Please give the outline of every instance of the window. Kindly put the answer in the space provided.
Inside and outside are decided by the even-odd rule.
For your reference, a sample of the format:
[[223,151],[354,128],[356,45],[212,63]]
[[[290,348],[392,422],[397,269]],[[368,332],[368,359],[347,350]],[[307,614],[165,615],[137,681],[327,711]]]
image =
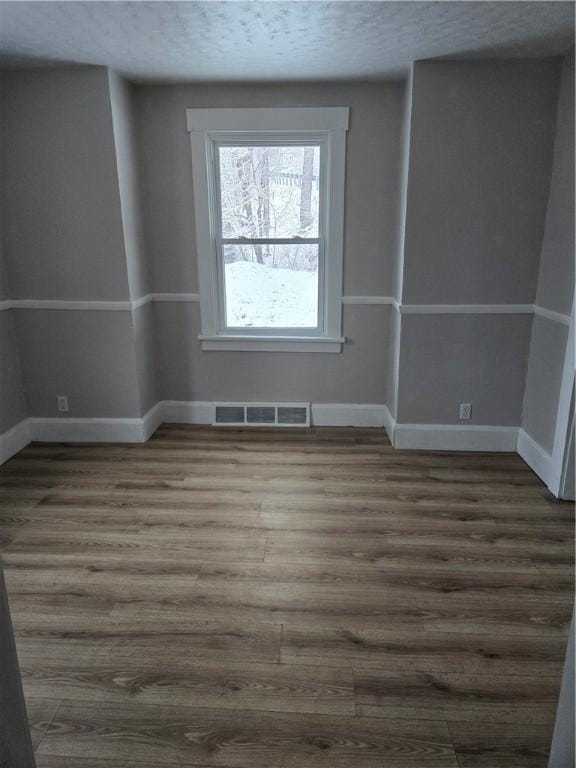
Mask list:
[[345,137],[348,121],[348,108],[281,108],[273,109],[187,109],[188,129],[191,133],[197,246],[202,324],[201,340],[203,349],[236,349],[278,351],[339,351],[341,347],[341,313]]
[[318,308],[319,290],[319,230],[320,164],[321,144],[270,144],[231,145],[216,143],[216,174],[221,230],[216,236],[219,261],[222,265],[224,324],[225,329],[250,328],[265,330],[303,328],[317,330],[319,323]]

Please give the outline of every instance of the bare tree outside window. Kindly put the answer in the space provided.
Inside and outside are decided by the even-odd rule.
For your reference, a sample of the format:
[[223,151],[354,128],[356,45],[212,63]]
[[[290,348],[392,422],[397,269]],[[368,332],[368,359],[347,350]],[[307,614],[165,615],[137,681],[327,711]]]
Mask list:
[[219,146],[219,155],[222,235],[223,240],[257,240],[270,242],[223,244],[226,310],[227,327],[312,328],[318,325],[318,243],[274,243],[275,239],[315,239],[319,237],[319,171],[320,147],[296,145],[253,146]]
[[314,147],[304,147],[301,191],[300,202],[300,227],[302,231],[306,231],[313,225],[312,200],[312,191],[314,176]]

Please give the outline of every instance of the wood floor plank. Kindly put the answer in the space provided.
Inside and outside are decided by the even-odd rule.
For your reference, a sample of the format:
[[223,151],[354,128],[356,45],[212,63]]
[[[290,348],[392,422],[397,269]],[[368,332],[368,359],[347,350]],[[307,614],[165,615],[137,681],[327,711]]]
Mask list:
[[24,630],[15,632],[19,663],[23,665],[29,662],[33,663],[39,658],[45,661],[52,659],[64,659],[68,664],[73,664],[75,659],[81,659],[86,662],[95,660],[110,651],[110,641],[108,635],[100,636],[96,634],[93,638],[89,633],[78,631],[52,630]]
[[151,571],[120,572],[114,568],[104,571],[88,570],[84,568],[53,570],[30,569],[26,571],[22,569],[15,570],[9,567],[6,571],[6,581],[14,605],[18,605],[22,598],[44,598],[48,606],[50,599],[57,596],[67,598],[71,601],[93,599],[105,602],[130,602],[135,603],[143,601],[186,601],[191,595],[198,577],[198,569],[194,569],[190,575],[177,575],[173,573],[155,573]]
[[[420,514],[396,513],[383,514],[375,511],[349,513],[328,508],[323,511],[311,512],[290,508],[284,511],[279,504],[264,503],[260,517],[262,527],[272,531],[305,532],[316,533],[394,536],[400,533],[417,537],[426,537],[440,535],[470,537],[475,541],[496,542],[500,544],[530,542],[538,539],[541,545],[560,543],[567,547],[574,537],[574,526],[569,522],[546,528],[539,524],[499,522],[487,516],[483,519],[471,518],[459,514],[440,518]],[[273,506],[273,510],[266,508]]]
[[500,544],[496,541],[476,541],[470,537],[390,535],[386,536],[295,533],[274,531],[269,535],[265,561],[272,563],[290,562],[311,563],[324,561],[353,564],[358,561],[377,563],[391,567],[413,568],[422,570],[454,568],[473,570],[500,570],[520,572],[537,572],[539,567],[551,570],[569,568],[572,562],[572,554],[566,545],[542,544],[536,540],[527,545]]
[[[361,562],[352,565],[331,562],[299,563],[206,563],[198,566],[199,584],[230,583],[234,585],[245,584],[248,589],[255,583],[299,584],[354,585],[375,585],[384,589],[388,592],[413,590],[425,597],[457,595],[467,598],[483,598],[493,601],[497,595],[522,603],[543,600],[572,604],[574,592],[574,580],[571,575],[563,570],[549,573],[545,579],[540,574],[504,571],[469,572],[465,570],[449,569],[427,571],[395,568],[391,569],[381,563]],[[6,555],[11,566],[16,556]]]
[[69,703],[63,702],[38,749],[41,755],[82,755],[116,759],[126,756],[133,760],[147,760],[238,768],[249,765],[253,768],[349,768],[353,766],[383,766],[397,768],[433,766],[437,768],[457,768],[446,725],[439,722],[392,720],[321,715],[307,715],[233,711],[176,707],[149,707],[142,705],[108,705]]
[[285,663],[350,665],[355,668],[453,673],[525,675],[528,668],[534,677],[558,675],[563,665],[565,650],[565,639],[530,637],[503,636],[497,631],[490,635],[456,633],[428,632],[408,633],[404,631],[297,627],[284,624],[282,636],[281,661]]
[[138,533],[143,523],[137,514],[119,516],[111,514],[96,514],[92,516],[84,515],[61,515],[51,512],[47,514],[40,512],[37,506],[24,512],[16,510],[11,511],[5,510],[0,517],[0,523],[6,531],[11,530],[16,536],[20,530],[50,531],[56,529],[60,532],[74,533],[76,531],[85,531],[88,526],[94,530],[100,529],[105,532],[129,533]]
[[33,748],[36,750],[43,738],[58,709],[59,701],[52,698],[44,698],[40,697],[33,700],[27,699],[26,706]]
[[[65,554],[58,552],[45,554],[4,552],[3,557],[4,570],[11,573],[16,585],[21,584],[25,587],[28,578],[34,578],[34,573],[40,573],[49,583],[52,578],[73,578],[86,579],[93,575],[96,580],[101,577],[107,578],[114,574],[120,582],[127,576],[149,576],[153,579],[161,577],[196,579],[206,564],[191,561],[185,558],[173,557],[168,551],[165,556],[149,557],[141,557],[135,553],[123,558],[112,558],[108,555],[91,554],[87,557],[72,553]],[[561,581],[550,582],[550,589],[554,591],[557,587],[560,592],[564,588]]]
[[[36,768],[156,768],[159,764],[157,761],[151,762],[134,761],[128,758],[121,761],[104,759],[82,756],[44,755],[36,754]],[[189,768],[181,763],[179,763],[176,768]],[[206,766],[199,766],[196,768],[209,768]],[[176,765],[172,762],[166,765]]]
[[228,503],[220,505],[201,504],[195,505],[165,505],[152,505],[111,503],[107,501],[102,503],[40,504],[25,508],[3,508],[0,512],[0,523],[3,528],[17,528],[71,530],[101,530],[115,532],[147,532],[156,529],[162,532],[171,530],[181,533],[215,529],[224,532],[228,529],[239,532],[246,531],[248,536],[258,532],[261,525],[259,510],[253,504],[246,508]]
[[[535,599],[519,606],[517,599],[503,595],[496,601],[483,597],[461,596],[457,594],[433,595],[410,588],[391,590],[375,585],[369,590],[362,584],[284,584],[271,580],[234,585],[229,582],[211,583],[197,581],[192,589],[179,591],[176,584],[172,595],[162,598],[157,595],[148,600],[144,597],[120,603],[112,612],[113,618],[120,610],[124,616],[137,616],[143,611],[160,622],[166,620],[176,621],[184,610],[204,619],[286,623],[316,627],[378,628],[386,626],[397,631],[416,629],[474,633],[491,629],[523,636],[552,636],[564,638],[571,618],[571,604]],[[66,599],[64,595],[47,595],[43,598],[49,602]],[[17,596],[16,607],[26,598]],[[88,594],[83,598],[89,601],[97,599]]]
[[519,722],[502,724],[490,723],[450,723],[450,729],[460,768],[534,768],[546,768],[554,724],[538,725]]
[[[438,500],[454,498],[455,489],[452,483],[431,483],[429,479],[423,479],[419,482],[414,482],[414,478],[403,480],[388,480],[384,479],[367,481],[357,480],[351,481],[344,478],[327,481],[324,486],[327,497],[334,497],[356,499],[364,499],[378,497],[385,493],[391,496],[400,498],[407,494],[411,497],[418,498],[424,496],[429,499]],[[503,498],[518,501],[528,498],[547,498],[547,491],[539,486],[536,491],[532,486],[515,485],[495,486],[491,482],[481,483],[471,482],[463,485],[462,494],[466,499],[491,500],[496,501]]]
[[523,723],[549,724],[554,722],[557,703],[557,676],[546,677],[491,675],[476,675],[422,672],[370,670],[354,670],[356,707],[357,715],[442,720],[450,722]]
[[194,664],[181,662],[178,658],[158,658],[152,667],[148,659],[105,654],[89,663],[73,662],[68,659],[26,661],[21,669],[25,694],[28,699],[53,697],[73,701],[205,707],[209,708],[351,715],[356,714],[352,670],[346,669],[221,661],[209,663],[196,659]]
[[34,529],[30,532],[25,529],[13,536],[8,533],[5,548],[10,552],[43,554],[51,551],[88,557],[93,553],[124,558],[135,552],[139,557],[154,556],[166,556],[168,552],[173,556],[181,558],[185,557],[199,561],[214,560],[258,561],[263,559],[266,543],[266,536],[220,536],[213,532],[196,533],[188,539],[175,535],[164,535],[156,533],[144,534],[145,533],[131,534],[86,531],[69,533]]
[[202,660],[224,660],[242,662],[274,663],[279,660],[281,625],[215,621],[203,621],[192,615],[183,616],[174,621],[159,622],[154,618],[117,615],[114,619],[101,616],[85,616],[76,612],[65,616],[53,611],[42,615],[28,614],[14,617],[15,633],[19,657],[36,655],[42,659],[41,647],[45,649],[45,654],[55,658],[69,656],[71,664],[81,659],[89,652],[92,659],[105,653],[115,660],[136,657],[153,666],[159,656],[166,659],[177,659],[181,664],[193,665]]
[[[189,517],[207,514],[219,515],[259,513],[260,503],[230,495],[221,493],[214,495],[209,499],[199,500],[189,494],[178,493],[179,497],[174,498],[175,495],[152,491],[151,496],[143,497],[137,494],[131,494],[115,489],[110,493],[103,494],[89,487],[85,487],[75,492],[62,493],[57,489],[36,502],[39,513],[49,512],[78,514],[114,514],[135,512],[139,514],[166,516],[171,519],[172,514],[184,513]],[[542,514],[541,504],[539,508]]]
[[114,601],[97,596],[87,595],[60,594],[52,595],[48,594],[38,595],[17,595],[10,598],[11,611],[16,627],[22,617],[29,616],[57,615],[61,620],[80,614],[84,616],[87,622],[93,619],[109,618],[116,605]]
[[264,497],[262,503],[264,511],[279,511],[310,514],[332,512],[336,515],[341,514],[352,517],[358,514],[406,515],[408,519],[412,517],[439,519],[472,520],[494,520],[511,524],[541,524],[545,529],[556,526],[556,522],[574,526],[573,510],[570,505],[551,498],[529,497],[516,501],[504,495],[501,499],[488,501],[477,497],[470,498],[456,491],[451,498],[437,500],[422,494],[412,498],[410,494],[392,497],[385,493],[377,497],[362,499],[350,499],[346,497],[309,497],[303,496],[279,500],[274,498]]

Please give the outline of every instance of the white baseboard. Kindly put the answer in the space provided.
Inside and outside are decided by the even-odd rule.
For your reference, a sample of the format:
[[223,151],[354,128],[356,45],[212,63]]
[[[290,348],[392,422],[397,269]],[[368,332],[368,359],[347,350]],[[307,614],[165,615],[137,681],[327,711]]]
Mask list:
[[117,442],[138,443],[145,442],[146,438],[144,428],[145,417],[141,418],[29,418],[30,432],[32,441],[47,442]]
[[346,426],[369,427],[384,427],[391,418],[387,406],[378,404],[311,404],[311,421],[313,426]]
[[540,478],[555,495],[557,495],[559,486],[559,473],[555,471],[552,455],[548,452],[527,433],[524,429],[520,429],[518,434],[517,447],[517,452],[528,465]]
[[27,418],[22,420],[5,432],[0,435],[0,465],[7,461],[25,447],[31,440],[29,421]]
[[46,418],[30,417],[23,420],[6,432],[0,435],[0,466],[31,442],[93,443],[145,443],[162,422],[161,404],[157,404],[142,418]]
[[509,427],[474,425],[412,424],[394,424],[392,444],[397,449],[463,451],[512,452],[516,450],[518,427]]
[[394,446],[394,433],[396,426],[396,421],[394,417],[386,405],[386,410],[384,427],[391,445]]
[[162,414],[162,421],[168,423],[210,424],[212,424],[214,407],[212,402],[208,401],[161,401],[159,404]]
[[143,438],[142,442],[146,442],[154,433],[163,422],[163,402],[158,402],[146,413],[142,419],[142,434]]

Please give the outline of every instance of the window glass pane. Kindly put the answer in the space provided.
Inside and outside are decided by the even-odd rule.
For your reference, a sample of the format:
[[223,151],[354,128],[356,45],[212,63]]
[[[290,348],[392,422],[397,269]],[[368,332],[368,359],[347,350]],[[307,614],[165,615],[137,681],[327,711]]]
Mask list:
[[316,328],[318,324],[318,245],[225,245],[223,249],[226,314],[226,326],[232,328]]
[[227,238],[245,237],[267,239],[297,237],[318,238],[319,196],[319,169],[320,149],[319,145],[311,146],[219,146],[219,155],[222,220],[222,237]]

